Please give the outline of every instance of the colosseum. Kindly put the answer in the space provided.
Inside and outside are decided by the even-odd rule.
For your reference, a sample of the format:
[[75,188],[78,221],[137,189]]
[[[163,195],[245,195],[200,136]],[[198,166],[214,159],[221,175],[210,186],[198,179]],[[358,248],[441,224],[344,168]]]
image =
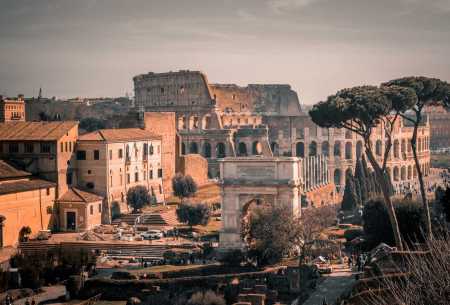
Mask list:
[[[244,87],[233,84],[211,84],[204,73],[197,71],[182,70],[177,72],[157,73],[151,72],[134,77],[136,105],[141,113],[148,112],[175,112],[178,132],[181,138],[179,150],[183,154],[200,154],[208,160],[209,174],[212,178],[219,175],[219,159],[229,156],[296,156],[300,157],[324,155],[328,161],[328,175],[339,193],[343,191],[346,170],[353,170],[357,158],[363,154],[363,142],[357,135],[345,130],[320,128],[311,121],[305,109],[302,109],[297,93],[288,84],[250,84]],[[393,137],[393,145],[387,166],[395,185],[411,183],[416,174],[413,157],[409,140],[412,136],[412,127],[402,120],[397,120]],[[430,138],[429,123],[426,119],[418,133],[418,155],[424,174],[428,175],[430,171],[430,155],[429,148]],[[372,140],[376,156],[381,159],[385,144],[385,136],[382,128],[377,128]]]

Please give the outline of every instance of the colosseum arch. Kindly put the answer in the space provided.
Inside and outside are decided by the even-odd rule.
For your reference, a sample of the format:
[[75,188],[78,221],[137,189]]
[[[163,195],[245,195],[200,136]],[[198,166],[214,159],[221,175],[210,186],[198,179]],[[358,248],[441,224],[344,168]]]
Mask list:
[[211,115],[207,114],[208,115],[203,116],[202,123],[202,129],[210,129],[211,127]]
[[341,183],[342,175],[341,170],[338,168],[337,167],[334,171],[334,183],[337,188],[341,186],[343,184]]
[[405,166],[402,166],[400,172],[401,170],[400,177],[401,181],[405,181],[406,179],[407,174],[406,171],[407,171]]
[[394,158],[399,158],[399,153],[400,147],[399,147],[400,145],[398,140],[396,140],[398,139],[394,140],[393,150],[394,156]]
[[190,144],[190,148],[189,152],[192,154],[198,154],[198,144],[195,142],[191,142]]
[[312,141],[309,146],[309,156],[316,156],[317,154],[317,143],[314,141]]
[[408,166],[407,175],[407,179],[410,180],[412,179],[412,166],[410,165]]
[[255,155],[262,155],[262,146],[260,142],[258,141],[254,141],[252,144],[252,154]]
[[328,141],[324,141],[323,143],[322,141],[322,154],[328,157],[329,157],[329,143]]
[[304,158],[305,156],[305,144],[302,142],[297,142],[296,147],[296,156],[299,157]]
[[277,143],[276,142],[272,142],[271,144],[271,148],[273,156],[279,156],[279,148]]
[[224,143],[220,142],[218,144],[217,142],[216,149],[216,154],[217,158],[222,158],[226,157],[226,147]]
[[377,156],[382,156],[382,142],[381,140],[377,140],[375,146],[376,146],[375,148],[375,152]]
[[191,115],[189,121],[189,128],[192,129],[198,129],[199,127],[199,117],[196,115]]
[[211,158],[211,144],[209,142],[205,142],[203,145],[203,156],[206,158]]
[[398,166],[395,166],[393,172],[393,180],[395,181],[399,181],[399,170]]
[[179,130],[183,130],[186,129],[187,124],[186,123],[186,117],[183,115],[181,115],[178,119],[178,128]]
[[186,153],[186,146],[184,142],[182,142],[181,145],[181,155],[185,155]]
[[238,145],[238,155],[241,156],[247,156],[248,154],[247,150],[247,146],[246,143],[242,142],[241,141]]
[[340,141],[336,141],[334,145],[334,149],[333,154],[335,157],[340,157],[342,156],[341,151],[341,143]]
[[356,149],[356,156],[357,158],[361,158],[362,156],[363,148],[363,144],[361,140],[359,140],[358,142],[357,140]]
[[345,145],[345,159],[349,160],[353,159],[352,156],[352,142],[347,142]]
[[401,153],[402,155],[406,154],[406,141],[407,140],[403,139],[401,141]]

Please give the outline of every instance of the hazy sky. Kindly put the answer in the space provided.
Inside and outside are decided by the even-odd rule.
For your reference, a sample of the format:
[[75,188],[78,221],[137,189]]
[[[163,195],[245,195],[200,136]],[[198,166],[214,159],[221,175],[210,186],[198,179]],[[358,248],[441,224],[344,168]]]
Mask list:
[[12,96],[17,94],[36,95],[41,86],[45,95],[63,97],[80,96],[117,96],[133,90],[132,76],[150,71],[161,72],[183,69],[203,70],[211,82],[244,84],[251,83],[288,83],[297,91],[303,103],[314,103],[341,88],[362,84],[375,84],[397,77],[409,75],[425,75],[450,80],[450,0],[176,0],[0,0],[0,93]]

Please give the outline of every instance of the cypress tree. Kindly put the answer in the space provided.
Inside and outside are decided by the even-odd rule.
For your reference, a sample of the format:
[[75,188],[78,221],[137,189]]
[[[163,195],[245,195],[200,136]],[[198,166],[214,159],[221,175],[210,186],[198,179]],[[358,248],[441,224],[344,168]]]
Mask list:
[[358,206],[362,206],[363,204],[362,196],[361,192],[361,185],[359,181],[354,177],[353,179],[355,186],[355,190],[358,201]]
[[355,175],[355,181],[358,182],[360,191],[360,200],[362,205],[364,205],[369,199],[367,178],[364,168],[363,170],[363,165],[359,157],[358,158],[356,162]]
[[351,173],[347,173],[346,178],[345,188],[342,202],[341,206],[343,210],[348,211],[350,211],[354,209],[358,204],[358,197],[357,197],[355,184]]

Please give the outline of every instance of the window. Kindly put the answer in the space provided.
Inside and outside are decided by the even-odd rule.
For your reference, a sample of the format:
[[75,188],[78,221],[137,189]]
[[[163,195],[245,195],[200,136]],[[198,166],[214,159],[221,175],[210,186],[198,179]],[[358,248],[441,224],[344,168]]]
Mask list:
[[52,206],[47,206],[46,211],[48,215],[49,215],[53,214],[53,210]]
[[65,142],[65,152],[68,152],[68,142]]
[[89,175],[93,173],[91,172],[93,171],[89,170],[87,172]]
[[113,176],[110,176],[110,185],[112,188],[113,184]]
[[93,205],[90,205],[90,215],[93,215]]
[[119,159],[122,159],[123,157],[123,149],[119,149],[118,151],[118,155]]
[[162,168],[158,169],[158,178],[161,178],[163,174],[163,170],[161,169]]
[[109,150],[109,159],[112,160],[113,155],[112,150]]
[[18,143],[10,143],[9,146],[9,152],[12,153],[18,153],[19,151],[19,147]]
[[127,184],[130,184],[130,174],[127,174]]
[[77,153],[77,160],[86,160],[86,151],[82,150],[78,150]]
[[102,203],[98,204],[98,212],[101,213],[102,211],[102,204],[100,204]]
[[86,187],[89,189],[94,189],[95,188],[95,184],[92,182],[88,182],[87,184],[86,182]]
[[145,170],[143,173],[143,179],[146,180],[147,180],[147,175],[145,174]]
[[94,150],[94,160],[99,160],[100,158],[100,154],[99,150]]
[[69,151],[72,152],[72,142],[69,142]]
[[46,188],[46,195],[49,196],[50,194],[50,188]]
[[60,151],[63,152],[64,150],[64,144],[62,141],[60,144]]
[[160,184],[159,187],[159,193],[162,194],[162,188]]
[[34,151],[34,147],[33,143],[25,143],[25,152],[28,153],[33,153]]
[[137,171],[135,174],[135,182],[138,182],[139,180],[139,174]]
[[149,155],[153,155],[154,151],[154,149],[153,145],[150,145],[149,148]]
[[49,143],[41,143],[41,153],[50,153],[51,151],[51,147]]
[[149,179],[153,179],[153,170],[150,170],[149,173]]

